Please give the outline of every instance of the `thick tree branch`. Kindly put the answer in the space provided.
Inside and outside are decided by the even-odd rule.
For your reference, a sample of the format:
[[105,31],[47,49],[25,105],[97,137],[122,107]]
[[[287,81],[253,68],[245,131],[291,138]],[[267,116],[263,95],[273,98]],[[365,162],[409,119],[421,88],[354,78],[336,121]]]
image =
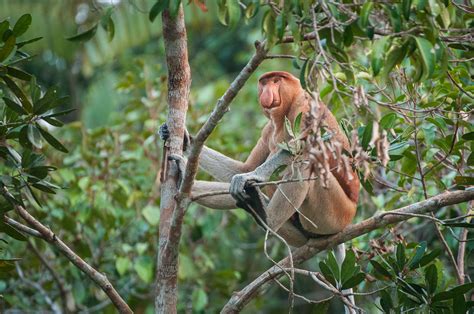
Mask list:
[[[155,297],[155,313],[177,313],[177,289],[178,251],[185,205],[175,197],[178,192],[178,184],[181,180],[182,175],[177,164],[174,160],[163,160],[162,174],[164,179],[161,186],[159,241],[156,276],[157,289]],[[170,132],[170,136],[166,143],[164,156],[182,155],[182,149],[191,80],[191,70],[188,62],[187,39],[183,8],[181,4],[176,17],[172,17],[168,10],[163,11],[162,18],[163,35],[168,71],[168,105],[169,111],[167,124]]]
[[[104,274],[99,272],[92,267],[79,256],[60,239],[47,227],[35,218],[21,205],[15,205],[15,210],[33,229],[39,233],[41,238],[55,247],[71,262],[91,279],[95,283],[100,287],[109,298],[120,313],[133,313],[127,304],[118,293]],[[16,226],[21,224],[17,223],[13,223],[14,220],[7,219],[8,223],[12,223],[11,225]],[[21,231],[28,231],[29,234],[37,234],[34,232],[30,232],[25,225],[26,228],[20,228]]]
[[[309,259],[318,253],[377,229],[385,227],[391,224],[397,223],[411,218],[410,216],[402,215],[398,215],[395,213],[421,214],[438,210],[443,207],[474,200],[474,189],[470,189],[463,191],[446,192],[417,203],[403,207],[394,211],[378,214],[357,224],[348,227],[342,231],[334,235],[325,238],[311,239],[303,246],[294,250],[292,256],[294,265],[299,264]],[[266,285],[274,279],[280,277],[282,273],[282,269],[289,267],[290,260],[287,256],[277,264],[266,271],[240,291],[234,293],[231,298],[220,313],[236,313],[240,311],[255,297],[262,287]]]

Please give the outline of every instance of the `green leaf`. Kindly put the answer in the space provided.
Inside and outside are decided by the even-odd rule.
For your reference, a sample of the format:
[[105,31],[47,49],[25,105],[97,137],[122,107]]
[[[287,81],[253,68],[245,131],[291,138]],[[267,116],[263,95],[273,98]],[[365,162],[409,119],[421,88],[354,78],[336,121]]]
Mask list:
[[374,3],[369,1],[363,4],[359,18],[359,24],[361,28],[365,30],[369,22],[369,16],[374,4]]
[[404,18],[408,21],[410,16],[411,10],[411,0],[402,0],[402,11]]
[[24,115],[28,114],[27,113],[22,106],[18,104],[14,101],[8,98],[4,97],[3,98],[3,99],[8,108],[9,108],[18,113]]
[[25,33],[31,24],[32,20],[32,18],[30,14],[24,14],[19,18],[13,28],[13,34],[17,37],[18,37]]
[[131,263],[130,259],[127,257],[118,257],[115,262],[115,266],[117,270],[121,277],[122,276],[130,269]]
[[406,263],[405,250],[405,248],[403,244],[402,243],[398,243],[396,253],[397,262],[399,269],[403,269]]
[[0,62],[1,62],[7,59],[10,55],[14,49],[15,47],[16,40],[15,36],[12,35],[6,40],[3,46],[3,47],[0,48]]
[[41,40],[44,37],[37,37],[35,38],[34,38],[20,42],[16,43],[17,48],[19,49],[28,44]]
[[295,134],[294,134],[292,129],[290,120],[285,116],[284,125],[285,125],[285,129],[289,136],[293,139],[295,138]]
[[8,20],[4,20],[0,22],[0,40],[2,39],[5,32],[6,31],[9,29],[10,24]]
[[72,108],[74,109],[69,109],[57,112],[50,114],[47,115],[42,118],[45,118],[54,117],[63,116],[68,114],[76,110],[76,109]]
[[382,279],[387,280],[391,279],[393,277],[391,273],[382,266],[381,264],[374,260],[370,260],[370,262],[374,269],[377,274],[381,275]]
[[20,130],[19,133],[18,138],[20,145],[28,149],[32,149],[32,145],[28,138],[28,125],[24,125]]
[[349,25],[344,28],[343,37],[343,42],[345,47],[349,47],[354,41],[354,36],[352,28],[352,25]]
[[252,2],[248,4],[246,9],[245,10],[245,17],[248,19],[250,19],[254,17],[257,13],[260,5],[259,2]]
[[392,129],[395,125],[396,122],[398,118],[397,114],[392,112],[393,113],[389,113],[382,117],[379,123],[380,127],[387,130]]
[[26,237],[20,232],[11,226],[6,224],[2,221],[0,221],[0,232],[4,232],[5,233],[11,237],[17,240],[22,241],[26,241]]
[[369,123],[365,126],[362,137],[361,144],[362,148],[365,150],[367,150],[369,144],[372,137],[373,123],[373,121],[369,121]]
[[456,296],[464,294],[468,292],[472,289],[474,288],[474,283],[467,283],[453,288],[447,291],[444,291],[437,294],[432,298],[432,302],[438,302],[455,298]]
[[44,95],[34,104],[34,113],[37,114],[41,114],[47,111],[51,108],[54,103],[53,101],[56,99],[57,95],[57,86],[53,86],[49,88],[48,89]]
[[402,26],[400,13],[398,10],[398,6],[394,5],[388,5],[388,4],[383,7],[388,11],[390,21],[393,31],[397,33],[401,31],[401,26]]
[[199,312],[205,310],[206,307],[208,303],[208,298],[206,292],[202,289],[198,289],[193,291],[192,298],[193,311]]
[[372,48],[371,61],[371,65],[373,72],[373,76],[377,76],[380,71],[382,67],[387,44],[390,40],[390,36],[386,36],[374,41]]
[[469,156],[467,160],[467,165],[470,166],[474,166],[474,152],[472,152]]
[[238,0],[227,0],[228,13],[229,17],[229,25],[231,28],[235,27],[238,23],[241,17],[241,11],[240,7],[239,2]]
[[474,132],[468,132],[470,133],[466,133],[462,135],[462,139],[467,140],[465,141],[470,141],[474,140]]
[[341,269],[341,281],[344,282],[350,279],[356,270],[357,268],[355,264],[356,259],[355,254],[352,250],[348,250],[347,252],[346,250],[346,256],[342,264]]
[[41,134],[44,139],[52,146],[56,149],[64,153],[68,153],[68,151],[59,141],[46,131],[37,125],[37,127]]
[[228,25],[227,20],[228,9],[226,4],[227,0],[219,0],[218,5],[218,13],[217,11],[218,20],[219,20],[221,24],[226,26]]
[[38,129],[33,125],[32,124],[28,124],[27,135],[28,139],[31,144],[37,148],[41,149],[43,146],[40,133]]
[[134,269],[137,273],[141,280],[142,280],[146,283],[151,283],[153,278],[153,265],[152,260],[150,256],[140,256],[134,265]]
[[306,59],[301,68],[300,74],[299,77],[301,85],[303,89],[307,89],[308,87],[306,81],[309,69],[308,66],[309,62],[310,58]]
[[44,182],[37,182],[32,184],[32,186],[41,191],[51,194],[56,194],[56,192],[53,187],[56,187],[54,186],[43,181]]
[[472,222],[450,223],[443,223],[443,226],[452,227],[469,228],[474,228],[474,220],[470,221]]
[[154,226],[158,225],[160,218],[160,212],[159,207],[151,205],[147,205],[142,211],[142,213],[146,220],[150,225]]
[[111,15],[113,11],[113,7],[110,7],[106,12],[101,18],[101,25],[103,28],[107,33],[109,41],[112,41],[114,37],[115,33],[115,27],[114,22],[111,16]]
[[338,282],[340,282],[341,275],[340,274],[340,268],[338,264],[334,254],[333,251],[331,251],[327,254],[327,258],[326,262],[328,266],[331,270],[335,277]]
[[58,127],[62,127],[64,124],[64,123],[57,119],[49,117],[49,118],[47,117],[45,118],[43,118],[43,120],[54,126]]
[[169,0],[158,0],[152,7],[149,13],[149,20],[153,23],[156,18],[161,12],[169,7]]
[[459,313],[461,314],[468,313],[467,310],[468,310],[468,306],[466,303],[465,296],[462,294],[458,294],[460,295],[456,295],[453,299],[453,313]]
[[267,41],[267,47],[272,48],[277,41],[276,31],[275,22],[275,18],[271,11],[267,11],[264,16],[263,21],[262,29],[266,35]]
[[385,58],[385,60],[382,68],[382,72],[381,74],[384,79],[386,79],[391,72],[394,67],[402,62],[408,50],[409,45],[408,41],[401,46],[393,46],[388,52]]
[[95,34],[97,30],[98,26],[98,24],[95,24],[93,27],[83,32],[73,36],[69,37],[66,38],[66,40],[72,41],[74,42],[87,41],[91,39]]
[[32,77],[32,75],[19,69],[7,66],[7,74],[21,80],[28,81],[30,81]]
[[284,35],[286,26],[287,24],[286,14],[283,12],[282,13],[278,15],[275,22],[276,26],[276,32],[278,40],[281,41]]
[[423,267],[427,265],[435,259],[441,254],[442,250],[439,248],[437,248],[432,251],[424,256],[423,256],[419,262],[419,267]]
[[474,185],[474,177],[466,176],[456,176],[454,179],[455,183],[459,185]]
[[335,275],[328,266],[325,262],[321,261],[319,264],[319,267],[321,272],[326,280],[328,280],[332,285],[336,287],[337,285],[337,283]]
[[424,71],[429,79],[432,76],[434,72],[436,59],[435,52],[434,48],[430,41],[424,38],[417,37],[415,38],[417,45],[419,53],[420,52],[423,62]]
[[437,288],[438,278],[436,265],[432,264],[426,268],[425,273],[425,280],[427,284],[428,291],[431,295],[432,294],[436,291]]
[[348,289],[353,288],[360,284],[366,277],[366,275],[362,272],[360,272],[351,277],[343,283],[341,289]]
[[381,293],[380,304],[385,313],[391,313],[390,310],[391,309],[393,308],[393,302],[390,295],[386,290],[382,290]]
[[427,244],[424,240],[423,242],[421,242],[417,248],[415,253],[409,264],[410,269],[413,269],[419,267],[418,265],[424,254],[426,250]]
[[180,6],[181,6],[181,0],[172,0],[170,3],[169,7],[168,9],[172,18],[176,18],[178,14]]
[[300,129],[302,116],[302,112],[300,112],[295,119],[293,129],[293,133],[294,131],[295,135],[300,133]]
[[49,172],[49,171],[56,170],[56,168],[49,166],[36,166],[38,167],[33,167],[29,169],[28,168],[28,173],[33,176],[41,180],[46,178]]
[[23,91],[18,87],[14,81],[7,77],[2,77],[2,78],[10,89],[21,102],[23,106],[23,107],[28,113],[32,112],[33,107],[31,103]]

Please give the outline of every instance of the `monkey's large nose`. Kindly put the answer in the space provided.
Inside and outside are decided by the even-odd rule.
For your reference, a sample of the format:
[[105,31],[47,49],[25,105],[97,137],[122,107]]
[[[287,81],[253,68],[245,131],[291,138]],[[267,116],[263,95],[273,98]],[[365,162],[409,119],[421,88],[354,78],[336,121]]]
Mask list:
[[271,107],[273,103],[273,94],[270,88],[267,87],[266,89],[265,87],[260,96],[260,101],[261,105],[265,108],[271,108]]

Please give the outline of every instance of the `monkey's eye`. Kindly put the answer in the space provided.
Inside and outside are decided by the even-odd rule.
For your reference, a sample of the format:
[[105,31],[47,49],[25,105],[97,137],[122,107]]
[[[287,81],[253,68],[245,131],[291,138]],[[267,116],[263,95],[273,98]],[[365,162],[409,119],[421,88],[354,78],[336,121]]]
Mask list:
[[275,83],[279,82],[280,78],[278,77],[277,77],[273,79],[273,83]]

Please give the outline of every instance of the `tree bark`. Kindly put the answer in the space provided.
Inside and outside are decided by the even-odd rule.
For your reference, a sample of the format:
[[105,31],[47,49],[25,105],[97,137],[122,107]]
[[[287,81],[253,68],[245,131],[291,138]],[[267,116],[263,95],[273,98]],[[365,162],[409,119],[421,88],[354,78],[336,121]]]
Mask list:
[[[155,313],[177,313],[177,278],[179,243],[181,235],[181,226],[186,202],[177,203],[175,196],[178,192],[179,172],[175,161],[164,160],[166,172],[162,174],[164,179],[161,188],[160,218],[159,231],[159,243],[156,274],[157,282],[157,289],[155,299]],[[182,155],[182,148],[191,79],[191,74],[188,61],[187,38],[182,5],[181,4],[176,17],[171,17],[169,11],[165,10],[162,15],[163,33],[168,71],[168,105],[169,111],[167,123],[170,132],[170,136],[165,145],[166,155]]]

